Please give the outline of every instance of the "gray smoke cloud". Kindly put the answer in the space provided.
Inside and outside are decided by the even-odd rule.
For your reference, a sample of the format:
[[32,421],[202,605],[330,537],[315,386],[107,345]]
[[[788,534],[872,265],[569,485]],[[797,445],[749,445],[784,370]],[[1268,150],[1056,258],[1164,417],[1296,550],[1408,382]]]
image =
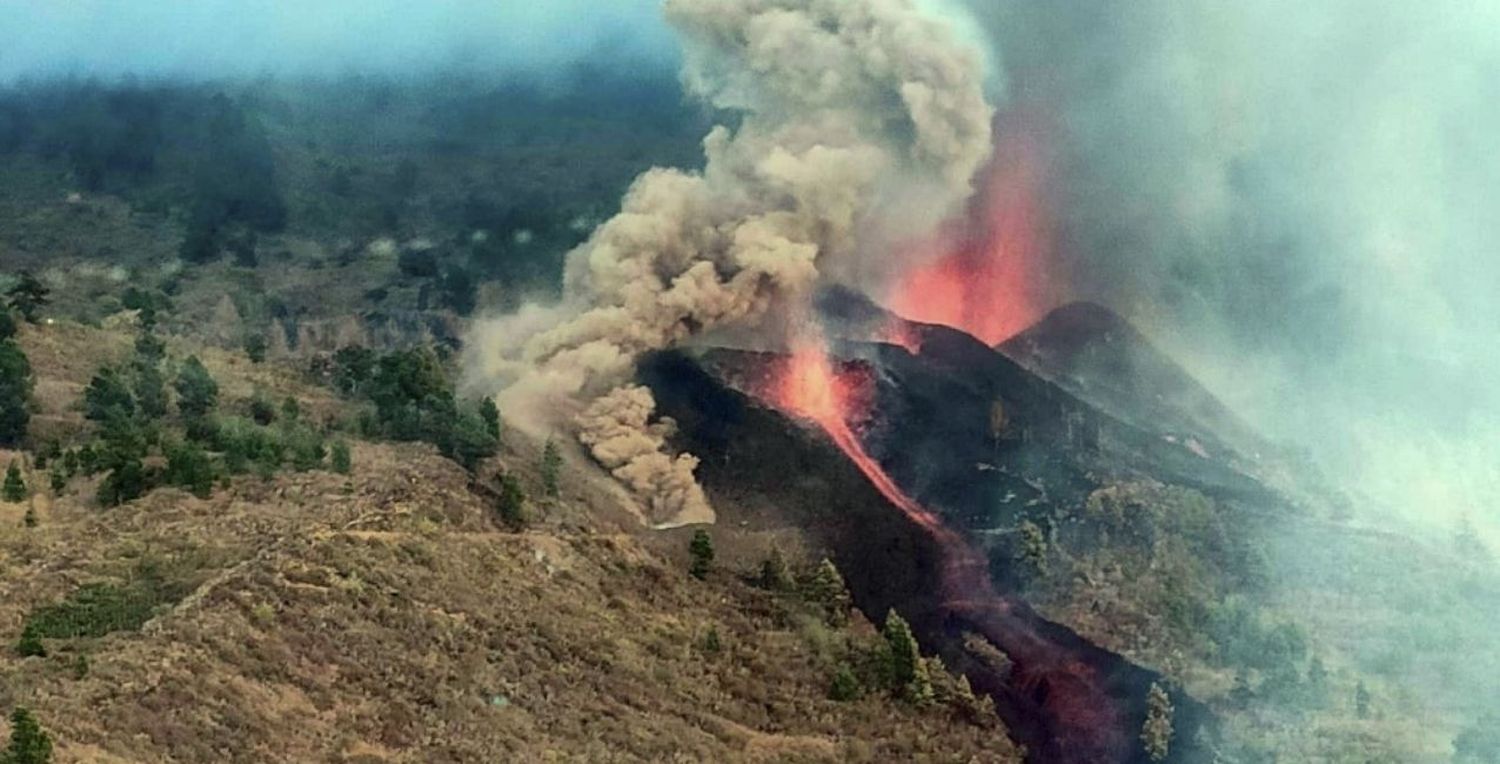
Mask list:
[[1445,531],[1466,514],[1499,541],[1500,435],[1500,245],[1500,152],[1493,151],[1493,127],[1500,117],[1500,5],[1452,0],[1333,0],[1326,2],[1155,0],[1125,3],[1000,1],[970,4],[997,45],[1010,85],[1010,105],[1040,116],[1051,137],[1054,196],[1047,203],[1060,228],[1056,267],[1069,274],[1074,296],[1103,300],[1147,328],[1257,425],[1305,450],[1359,496],[1361,509],[1385,508]]
[[599,460],[651,504],[656,522],[711,516],[700,491],[683,487],[695,461],[665,457],[663,432],[651,429],[649,392],[624,385],[638,356],[721,329],[760,326],[803,311],[820,274],[857,258],[883,220],[895,217],[920,229],[952,213],[971,192],[971,180],[989,153],[991,110],[985,99],[985,70],[979,52],[958,42],[949,24],[903,0],[667,0],[665,16],[682,37],[685,89],[727,117],[703,140],[706,162],[701,172],[653,168],[635,181],[615,215],[567,258],[563,301],[479,323],[468,343],[470,379],[479,387],[502,388],[501,404],[511,412],[529,412],[541,422],[570,421]]

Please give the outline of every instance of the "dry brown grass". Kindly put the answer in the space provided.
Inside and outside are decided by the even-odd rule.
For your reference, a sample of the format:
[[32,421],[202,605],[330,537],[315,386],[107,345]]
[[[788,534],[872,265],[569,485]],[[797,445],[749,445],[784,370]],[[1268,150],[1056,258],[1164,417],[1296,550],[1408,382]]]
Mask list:
[[[916,711],[879,696],[847,704],[826,700],[830,658],[785,616],[774,597],[742,583],[771,537],[720,528],[724,566],[704,583],[688,577],[676,537],[642,530],[623,491],[567,446],[561,496],[540,498],[540,441],[508,431],[502,453],[481,467],[481,474],[516,473],[532,498],[533,525],[520,534],[500,526],[464,471],[426,446],[354,443],[352,476],[320,471],[242,478],[205,500],[164,488],[122,507],[101,511],[80,479],[61,497],[38,494],[39,528],[21,528],[22,505],[0,505],[0,708],[30,706],[56,739],[58,762],[881,761],[1018,761],[1000,726],[976,727],[941,711]],[[142,559],[174,560],[195,588],[136,632],[119,632],[95,639],[47,640],[50,657],[21,659],[11,650],[27,612],[92,581],[122,582]],[[24,329],[22,340],[48,390],[80,390],[100,362],[121,360],[129,351],[129,332],[60,325]],[[260,390],[299,397],[305,410],[337,410],[343,403],[302,381],[295,369],[174,343],[171,353],[200,352],[230,399]],[[69,395],[42,400],[39,415],[84,426]],[[710,628],[721,634],[720,653],[702,648]],[[74,672],[80,655],[90,666],[80,679]]]

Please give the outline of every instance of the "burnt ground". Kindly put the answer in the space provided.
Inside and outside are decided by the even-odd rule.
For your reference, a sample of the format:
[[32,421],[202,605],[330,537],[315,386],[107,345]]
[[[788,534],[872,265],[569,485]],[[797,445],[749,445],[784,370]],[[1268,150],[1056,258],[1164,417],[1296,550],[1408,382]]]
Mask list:
[[[642,365],[641,380],[654,390],[661,412],[679,422],[684,448],[704,457],[699,476],[717,504],[743,514],[720,519],[755,526],[797,525],[825,544],[844,573],[858,608],[876,622],[892,607],[910,620],[923,643],[994,698],[1008,726],[1037,762],[1144,760],[1137,741],[1147,690],[1160,676],[1088,642],[1066,627],[1046,621],[1016,595],[999,594],[983,609],[954,606],[951,552],[890,504],[822,434],[760,403],[751,394],[773,359],[763,354],[715,349],[695,356],[667,352]],[[896,346],[852,343],[839,346],[840,371],[869,381],[870,417],[855,424],[865,445],[900,485],[975,543],[979,531],[1004,525],[1043,504],[1081,500],[1106,477],[1130,473],[1186,482],[1216,494],[1270,502],[1276,497],[1246,476],[1099,412],[965,334],[931,326],[916,357]],[[1198,761],[1197,730],[1209,724],[1206,710],[1180,693],[1175,693],[1177,733],[1172,761]],[[980,634],[1012,659],[1008,672],[994,670],[963,645],[970,634]],[[987,577],[966,584],[988,598],[992,581],[1006,592],[1006,559],[989,554]],[[1007,430],[997,439],[990,430],[989,410],[998,398],[1007,412]]]

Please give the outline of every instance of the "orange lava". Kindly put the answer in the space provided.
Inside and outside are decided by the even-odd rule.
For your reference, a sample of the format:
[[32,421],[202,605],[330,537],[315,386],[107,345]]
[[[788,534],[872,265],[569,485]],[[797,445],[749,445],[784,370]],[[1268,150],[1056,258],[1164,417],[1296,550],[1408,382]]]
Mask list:
[[835,372],[829,357],[822,347],[812,341],[799,341],[793,349],[784,366],[774,377],[773,393],[776,405],[784,411],[815,422],[884,496],[913,520],[933,532],[947,533],[938,518],[904,493],[865,449],[848,424],[854,417],[854,398],[851,380]]
[[989,575],[986,558],[957,533],[944,525],[940,518],[904,492],[869,453],[851,428],[850,422],[866,417],[870,391],[859,391],[859,381],[837,369],[820,342],[802,341],[773,370],[763,397],[784,412],[816,424],[890,503],[927,531],[943,550],[941,593],[944,609],[965,619],[992,643],[1019,661],[1015,684],[1043,698],[1055,732],[1067,731],[1067,739],[1081,741],[1089,753],[1066,759],[1082,761],[1118,760],[1117,753],[1129,750],[1131,740],[1124,732],[1119,710],[1109,703],[1100,677],[1088,666],[1053,648],[1049,641],[1014,614],[1010,602],[996,593]]
[[904,272],[889,285],[884,302],[892,311],[910,320],[950,326],[966,332],[993,346],[1031,325],[1047,308],[1049,286],[1046,268],[1051,246],[1051,225],[1043,202],[1046,188],[1045,159],[1045,130],[1040,119],[1024,109],[1016,109],[997,120],[996,130],[999,140],[993,157],[980,182],[980,194],[968,220],[947,229],[919,248],[928,250],[921,263]]

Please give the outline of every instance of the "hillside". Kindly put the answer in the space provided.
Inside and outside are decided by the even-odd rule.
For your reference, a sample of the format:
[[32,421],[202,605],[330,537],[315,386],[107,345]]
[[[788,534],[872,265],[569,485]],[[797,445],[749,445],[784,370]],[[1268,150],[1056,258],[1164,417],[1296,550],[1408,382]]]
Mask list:
[[[918,711],[877,695],[844,704],[828,700],[828,679],[844,641],[873,639],[869,625],[858,620],[847,632],[808,622],[786,599],[745,583],[769,543],[763,537],[722,535],[720,569],[703,582],[687,575],[686,536],[645,537],[607,478],[569,454],[560,498],[532,501],[533,523],[521,533],[506,528],[463,470],[423,445],[356,443],[349,477],[322,470],[237,480],[205,500],[168,487],[120,507],[101,510],[76,483],[62,497],[36,492],[37,528],[21,528],[21,505],[0,505],[0,634],[13,643],[27,614],[91,583],[160,589],[163,599],[141,626],[92,637],[46,640],[47,658],[0,654],[0,705],[30,707],[56,739],[58,761],[665,761],[884,761],[888,760],[1019,761],[996,723],[972,724],[941,709]],[[65,391],[80,388],[90,372],[77,362],[125,347],[128,335],[61,324],[28,329],[21,340],[35,362],[46,417],[68,421]],[[212,354],[210,365],[230,392],[273,383],[312,405],[339,404],[288,369]],[[487,472],[506,467],[538,497],[540,445],[512,432]],[[717,651],[704,646],[710,630],[721,640]]]

